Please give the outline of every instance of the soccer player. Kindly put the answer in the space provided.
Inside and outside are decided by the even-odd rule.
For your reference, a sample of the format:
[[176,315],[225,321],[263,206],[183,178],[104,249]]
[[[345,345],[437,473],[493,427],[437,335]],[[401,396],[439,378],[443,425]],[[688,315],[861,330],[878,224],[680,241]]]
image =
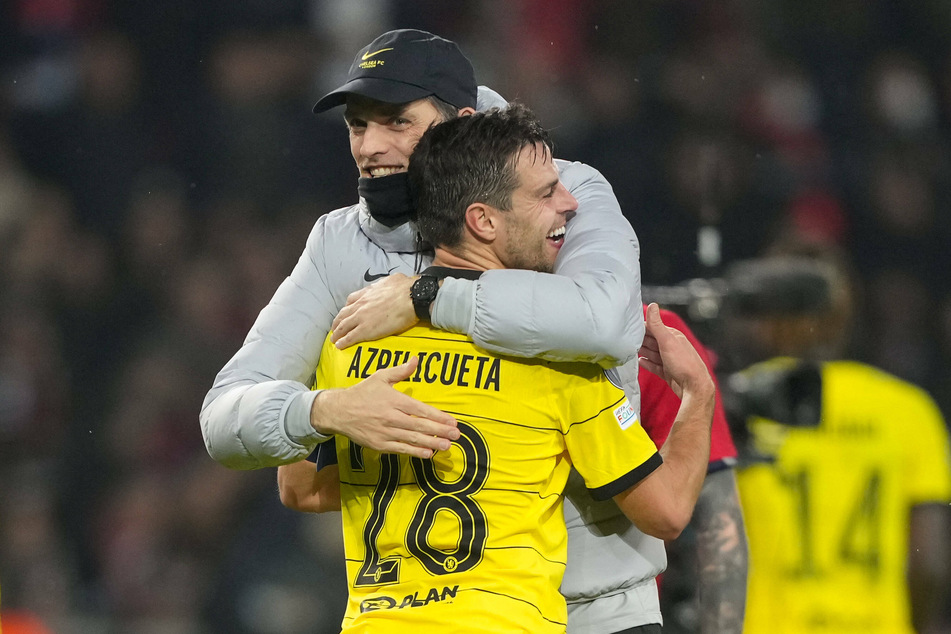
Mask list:
[[[822,389],[812,397],[819,406],[818,425],[763,418],[762,412],[750,411],[746,421],[756,455],[739,470],[738,479],[750,546],[751,565],[746,633],[833,632],[837,634],[881,632],[891,634],[934,631],[948,597],[949,530],[947,505],[951,499],[951,465],[946,424],[931,397],[918,387],[865,364],[840,358],[848,330],[852,299],[845,271],[824,255],[819,259],[785,261],[810,266],[828,281],[830,299],[823,308],[801,315],[757,316],[734,326],[761,359],[782,355],[753,365],[738,375],[767,386],[805,363],[817,367]],[[795,412],[805,397],[782,408]]]
[[[346,385],[409,360],[413,373],[398,386],[455,414],[461,434],[451,449],[428,460],[369,451],[339,436],[337,450],[350,597],[344,631],[405,631],[409,627],[461,631],[563,631],[567,621],[565,602],[558,590],[565,564],[566,536],[561,494],[573,463],[595,500],[613,498],[631,520],[650,533],[666,532],[670,514],[689,516],[703,477],[694,482],[692,500],[668,488],[662,461],[623,392],[598,365],[579,363],[554,363],[497,356],[477,348],[467,337],[420,326],[398,335],[340,351],[327,339],[317,371],[317,385],[325,388]],[[418,223],[424,238],[437,246],[433,265],[422,276],[476,278],[483,270],[511,267],[550,271],[577,203],[560,183],[546,134],[528,110],[515,104],[506,110],[451,120],[425,133],[410,162],[409,173],[418,195]],[[714,385],[705,365],[686,338],[661,323],[657,306],[650,306],[644,364],[657,370],[683,398],[674,431],[707,445],[714,404]]]
[[[665,541],[643,533],[633,524],[618,515],[619,508],[611,501],[597,502],[588,494],[580,477],[569,477],[569,497],[565,505],[569,542],[567,567],[560,592],[568,598],[569,632],[605,631],[594,626],[641,632],[659,631],[662,620],[655,577],[667,567]],[[748,550],[733,470],[737,455],[718,390],[711,432],[710,460],[706,478],[691,521],[695,553],[686,557],[696,568],[701,633],[742,632],[744,614]],[[283,504],[293,510],[316,513],[340,510],[336,456],[332,441],[320,446],[320,464],[307,461],[281,466],[278,471],[279,489]],[[681,403],[666,381],[649,371],[638,374],[641,397],[641,424],[657,447],[664,446]],[[683,333],[700,355],[713,377],[714,364],[704,346],[675,312],[660,309],[661,322]],[[634,606],[631,598],[640,595],[646,598]]]

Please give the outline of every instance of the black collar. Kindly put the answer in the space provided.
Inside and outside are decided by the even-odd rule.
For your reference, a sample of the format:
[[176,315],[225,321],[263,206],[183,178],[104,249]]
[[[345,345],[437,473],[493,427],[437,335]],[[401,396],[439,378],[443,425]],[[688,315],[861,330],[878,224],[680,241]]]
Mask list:
[[442,279],[448,277],[460,278],[464,279],[477,280],[484,271],[469,269],[462,269],[438,266],[430,266],[423,271],[420,275],[429,275],[434,276],[438,279]]

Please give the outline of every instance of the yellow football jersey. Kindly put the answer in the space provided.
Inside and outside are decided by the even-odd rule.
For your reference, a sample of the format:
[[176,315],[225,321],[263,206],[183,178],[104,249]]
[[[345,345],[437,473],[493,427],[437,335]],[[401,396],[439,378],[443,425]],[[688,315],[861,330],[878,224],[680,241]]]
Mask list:
[[350,596],[343,624],[346,632],[563,632],[567,621],[565,601],[558,591],[564,571],[567,539],[562,507],[564,487],[572,464],[578,469],[593,495],[606,500],[641,480],[662,462],[622,391],[609,380],[601,368],[587,364],[562,364],[494,356],[479,349],[465,336],[418,327],[401,335],[340,350],[326,341],[316,376],[318,387],[347,387],[383,368],[398,365],[417,355],[421,360],[415,374],[395,387],[456,417],[461,438],[429,461],[366,450],[341,436],[336,438],[347,571]]
[[745,632],[750,633],[879,633],[899,634],[912,631],[905,573],[910,508],[916,504],[951,500],[951,467],[946,426],[933,400],[919,388],[866,365],[852,362],[829,362],[822,366],[822,420],[817,428],[786,427],[764,419],[752,421],[751,428],[758,449],[777,458],[774,464],[759,464],[740,470],[738,479],[751,556]]

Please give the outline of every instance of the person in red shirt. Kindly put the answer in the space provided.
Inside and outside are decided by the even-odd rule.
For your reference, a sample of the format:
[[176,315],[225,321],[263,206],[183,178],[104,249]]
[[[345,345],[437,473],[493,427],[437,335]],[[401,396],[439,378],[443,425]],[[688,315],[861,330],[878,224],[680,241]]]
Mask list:
[[[734,471],[737,460],[737,450],[731,436],[718,384],[715,409],[711,432],[710,457],[707,477],[686,535],[667,545],[669,561],[668,570],[659,577],[663,610],[668,624],[674,616],[669,606],[684,600],[685,591],[695,596],[685,600],[699,601],[699,632],[741,632],[744,618],[748,564],[748,548]],[[665,382],[651,373],[641,371],[638,376],[641,394],[641,423],[653,442],[660,448],[666,440],[681,402]],[[682,318],[675,312],[662,309],[661,316],[664,323],[681,331],[695,347],[716,381],[716,356],[697,337]],[[689,548],[692,541],[696,548]]]
[[[641,410],[642,424],[656,445],[661,446],[666,439],[675,416],[680,406],[680,401],[663,380],[649,372],[640,372],[638,378],[641,389]],[[722,401],[718,397],[711,435],[711,451],[709,473],[731,468],[736,464],[737,452],[727,422]],[[664,323],[681,331],[698,351],[716,381],[715,368],[715,354],[700,341],[681,317],[673,311],[662,309],[661,316]]]

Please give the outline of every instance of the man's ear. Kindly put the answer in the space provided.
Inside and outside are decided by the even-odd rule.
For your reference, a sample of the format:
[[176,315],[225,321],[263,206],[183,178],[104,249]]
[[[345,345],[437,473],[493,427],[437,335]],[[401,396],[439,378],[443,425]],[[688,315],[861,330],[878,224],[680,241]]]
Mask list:
[[493,207],[487,204],[478,202],[472,204],[466,209],[465,216],[465,225],[469,232],[478,240],[485,243],[490,243],[495,240],[496,234],[499,228],[499,212]]
[[458,116],[468,116],[473,114],[477,111],[474,108],[470,107],[463,107],[465,108],[461,108],[458,112]]

